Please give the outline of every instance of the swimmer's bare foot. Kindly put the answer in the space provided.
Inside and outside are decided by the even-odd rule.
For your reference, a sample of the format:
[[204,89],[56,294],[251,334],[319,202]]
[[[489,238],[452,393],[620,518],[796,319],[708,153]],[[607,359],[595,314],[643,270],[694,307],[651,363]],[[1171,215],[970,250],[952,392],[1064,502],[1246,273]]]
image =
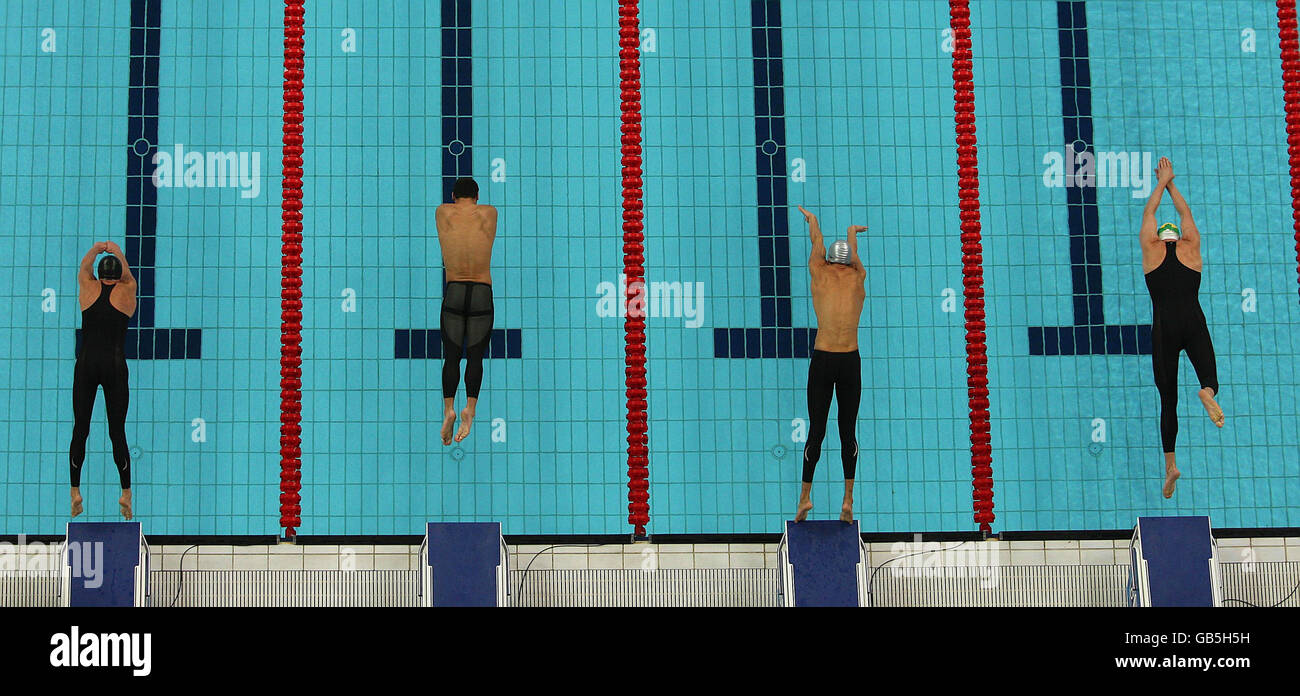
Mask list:
[[451,445],[456,416],[454,408],[449,408],[445,410],[443,423],[441,429],[441,437],[443,445]]
[[853,522],[853,502],[852,498],[846,498],[843,503],[840,518],[841,522],[849,523]]
[[805,520],[812,509],[813,505],[809,497],[801,497],[797,509],[797,513],[795,517],[795,522],[801,522]]
[[71,493],[71,517],[75,518],[83,512],[83,499],[78,489],[74,488]]
[[119,500],[120,511],[125,520],[129,521],[133,518],[132,507],[132,498],[130,489],[124,490]]
[[1162,490],[1163,497],[1167,499],[1171,498],[1175,491],[1176,483],[1181,474],[1175,465],[1169,464],[1167,468],[1166,478],[1163,485]]
[[1225,416],[1222,409],[1214,398],[1215,394],[1213,389],[1207,387],[1200,390],[1198,394],[1212,422],[1218,427],[1223,427],[1225,422]]
[[455,441],[460,442],[466,439],[470,432],[475,414],[474,406],[468,405],[460,412],[460,424],[455,436]]

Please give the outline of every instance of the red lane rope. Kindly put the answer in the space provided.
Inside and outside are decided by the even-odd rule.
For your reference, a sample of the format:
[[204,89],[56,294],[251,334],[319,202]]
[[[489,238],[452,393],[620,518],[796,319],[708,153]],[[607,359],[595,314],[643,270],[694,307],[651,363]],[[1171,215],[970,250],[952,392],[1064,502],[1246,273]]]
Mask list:
[[304,47],[304,0],[285,0],[284,31],[284,50],[282,184],[282,250],[281,446],[280,522],[286,538],[294,537],[301,522],[301,383],[302,279],[302,235],[303,116],[305,52]]
[[965,309],[972,465],[974,520],[985,535],[989,534],[994,520],[992,453],[989,414],[983,275],[983,255],[981,235],[974,85],[969,0],[950,0],[950,25],[954,36],[953,70],[959,178],[959,193]]
[[628,449],[629,524],[633,525],[636,536],[644,536],[649,519],[648,488],[648,444],[645,316],[643,303],[644,269],[641,134],[641,78],[639,54],[639,17],[638,0],[619,0],[620,90],[621,104],[624,271],[626,279],[625,346]]
[[1288,151],[1291,180],[1291,188],[1297,259],[1297,280],[1300,284],[1300,34],[1297,27],[1297,12],[1295,0],[1277,0],[1278,22],[1282,65]]

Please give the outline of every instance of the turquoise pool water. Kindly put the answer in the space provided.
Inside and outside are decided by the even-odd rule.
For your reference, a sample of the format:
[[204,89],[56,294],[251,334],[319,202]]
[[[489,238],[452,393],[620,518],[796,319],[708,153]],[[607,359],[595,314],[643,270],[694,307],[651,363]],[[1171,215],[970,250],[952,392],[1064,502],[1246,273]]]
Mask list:
[[[311,2],[307,18],[303,534],[411,534],[426,521],[500,520],[511,534],[627,533],[622,321],[612,304],[622,269],[615,2]],[[997,530],[1124,529],[1140,514],[1208,514],[1217,527],[1300,526],[1300,327],[1275,9],[1272,1],[1062,2],[975,2],[973,19]],[[648,279],[658,286],[649,330],[651,533],[775,533],[793,510],[801,461],[807,358],[799,340],[815,322],[808,297],[806,230],[794,204],[817,211],[829,237],[862,223],[868,292],[860,332],[864,380],[856,506],[865,531],[973,530],[947,2],[695,2],[660,0],[642,5]],[[137,513],[152,534],[272,534],[278,529],[280,17],[273,2],[5,2],[0,83],[0,242],[9,266],[0,286],[11,298],[0,317],[3,458],[0,533],[58,533],[64,520],[76,315],[75,263],[99,239],[122,241],[149,279],[135,333],[150,342],[131,363],[130,419]],[[1206,267],[1200,296],[1215,342],[1228,428],[1213,430],[1196,402],[1192,368],[1183,361],[1179,458],[1185,473],[1172,502],[1161,499],[1158,400],[1140,337],[1151,316],[1136,245],[1148,157],[1170,156],[1204,235]],[[501,215],[493,269],[499,339],[488,367],[475,433],[456,449],[439,444],[440,361],[413,353],[406,338],[437,327],[442,275],[432,213],[456,167],[467,167]],[[100,400],[83,477],[90,521],[112,519],[115,482]],[[1051,163],[1069,145],[1112,163],[1090,191],[1057,185]],[[836,510],[839,441],[831,428],[814,488],[819,515]],[[127,167],[160,152],[158,187]],[[205,167],[213,153],[236,153],[224,178]],[[156,110],[131,98],[131,84],[156,88]],[[132,59],[132,26],[155,62]],[[186,152],[204,157],[203,175],[186,176]]]

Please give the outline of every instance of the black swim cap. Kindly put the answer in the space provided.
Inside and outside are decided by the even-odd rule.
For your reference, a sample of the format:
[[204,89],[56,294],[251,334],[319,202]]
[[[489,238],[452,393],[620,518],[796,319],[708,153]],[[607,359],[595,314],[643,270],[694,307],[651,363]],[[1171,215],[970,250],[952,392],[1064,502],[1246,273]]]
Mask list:
[[98,278],[101,280],[120,280],[122,276],[122,265],[119,259],[113,255],[107,255],[102,258],[98,265]]
[[457,178],[452,192],[453,200],[463,198],[478,199],[479,195],[479,187],[473,178],[467,177]]

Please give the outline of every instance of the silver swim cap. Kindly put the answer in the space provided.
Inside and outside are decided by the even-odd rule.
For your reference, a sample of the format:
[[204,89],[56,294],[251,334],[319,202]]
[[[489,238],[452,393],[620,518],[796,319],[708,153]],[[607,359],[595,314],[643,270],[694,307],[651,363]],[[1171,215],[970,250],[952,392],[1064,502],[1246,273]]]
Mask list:
[[839,240],[833,243],[827,253],[826,262],[848,265],[852,263],[850,249],[847,241]]
[[1165,241],[1177,241],[1180,237],[1180,231],[1177,225],[1170,223],[1164,223],[1159,227],[1157,232],[1160,240]]

